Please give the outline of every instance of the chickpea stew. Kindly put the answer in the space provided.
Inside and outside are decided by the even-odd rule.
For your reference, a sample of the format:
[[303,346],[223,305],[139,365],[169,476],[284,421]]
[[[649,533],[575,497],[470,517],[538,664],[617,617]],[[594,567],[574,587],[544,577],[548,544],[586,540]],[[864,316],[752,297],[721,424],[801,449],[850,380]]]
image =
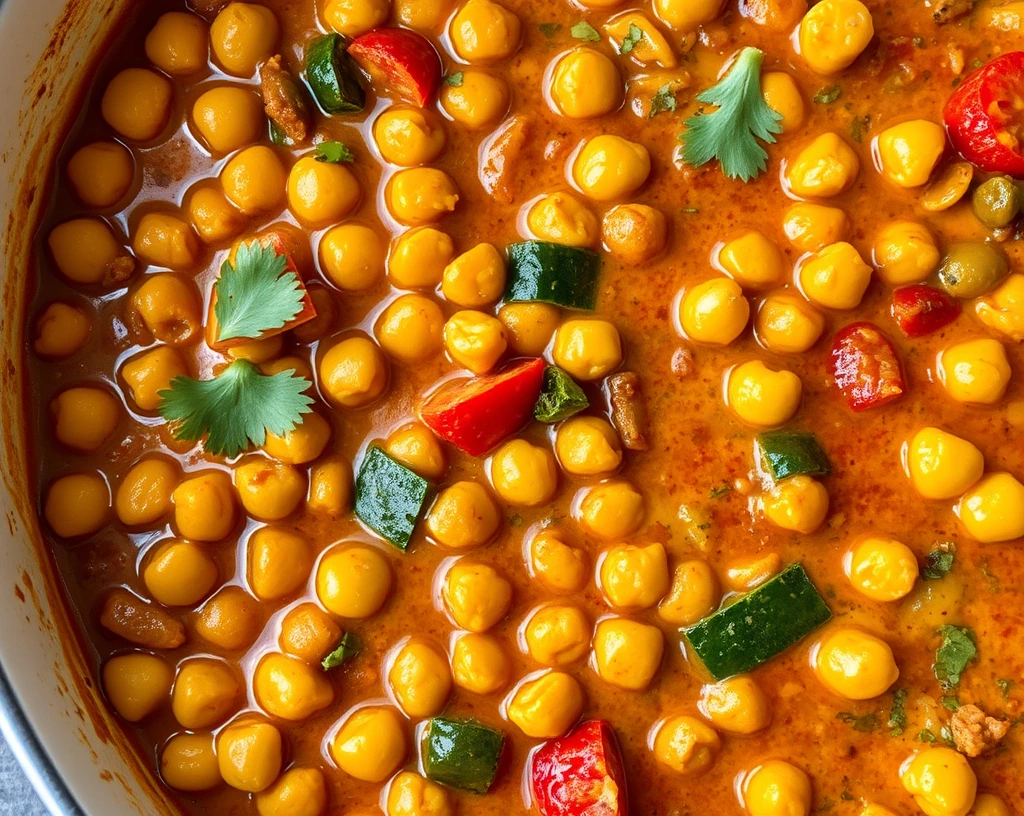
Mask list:
[[1024,351],[1024,58],[1019,0],[649,0],[261,0],[139,3],[98,69],[61,153],[41,237],[26,347],[40,515],[106,699],[183,813],[338,816],[538,813],[544,816],[809,816],[993,816],[1024,812]]

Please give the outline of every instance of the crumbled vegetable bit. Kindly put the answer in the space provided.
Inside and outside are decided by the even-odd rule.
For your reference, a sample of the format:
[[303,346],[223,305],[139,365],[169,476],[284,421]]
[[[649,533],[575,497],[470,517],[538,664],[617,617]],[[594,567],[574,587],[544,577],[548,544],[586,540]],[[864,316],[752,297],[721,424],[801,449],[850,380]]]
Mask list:
[[907,724],[907,716],[905,706],[908,695],[907,689],[900,689],[895,692],[887,721],[887,725],[892,736],[899,736],[903,734]]
[[954,565],[955,557],[955,545],[951,542],[943,542],[927,554],[925,561],[925,566],[921,573],[924,580],[940,580],[950,573]]
[[644,37],[644,32],[640,27],[633,23],[631,23],[626,36],[622,41],[619,47],[619,54],[624,55],[630,53],[641,41]]
[[836,85],[826,86],[820,89],[812,100],[817,104],[829,105],[834,103],[842,96],[842,90],[841,85]]
[[326,671],[330,670],[339,666],[358,655],[362,649],[362,645],[358,637],[348,631],[343,635],[335,649],[324,658],[321,663],[322,667]]
[[254,364],[242,359],[232,363],[213,379],[202,381],[179,375],[171,381],[169,389],[160,392],[161,401],[159,412],[165,419],[176,424],[175,438],[196,441],[206,437],[204,448],[209,454],[233,457],[252,446],[264,445],[267,430],[280,437],[287,434],[301,421],[302,415],[310,412],[312,400],[306,393],[311,383],[290,370],[271,375],[262,375]]
[[848,712],[841,712],[837,714],[836,719],[848,724],[856,731],[864,733],[870,733],[876,730],[880,724],[880,720],[877,714],[873,713],[862,715],[858,715]]
[[217,339],[221,342],[238,338],[257,339],[265,332],[282,328],[303,310],[304,291],[296,273],[287,270],[287,256],[278,254],[272,246],[263,246],[256,240],[239,245],[233,262],[225,261],[221,268],[220,276],[214,286],[215,305],[214,310],[217,322]]
[[760,76],[763,54],[759,49],[748,47],[742,51],[724,79],[698,96],[698,101],[719,107],[714,112],[695,115],[686,121],[686,131],[680,138],[683,142],[682,160],[694,166],[701,166],[717,157],[726,176],[747,182],[766,170],[768,154],[758,140],[774,144],[776,134],[781,133],[781,115],[768,106],[761,95]]
[[664,112],[675,112],[678,107],[678,101],[670,83],[665,83],[655,94],[652,99],[650,110],[648,117],[652,118],[657,115]]
[[554,37],[562,30],[562,25],[557,23],[543,23],[539,25],[539,29],[544,36],[549,39]]
[[940,629],[941,643],[937,651],[933,668],[936,677],[944,689],[952,689],[959,685],[962,673],[977,655],[976,638],[974,633],[970,628],[951,625],[945,625]]
[[339,141],[325,141],[316,145],[315,159],[320,162],[335,163],[352,163],[355,159],[354,155],[345,144]]
[[595,43],[601,41],[601,34],[591,25],[585,21],[580,21],[573,25],[570,31],[572,37],[582,41]]
[[443,81],[444,85],[451,87],[462,87],[464,80],[464,73],[460,71],[446,75]]

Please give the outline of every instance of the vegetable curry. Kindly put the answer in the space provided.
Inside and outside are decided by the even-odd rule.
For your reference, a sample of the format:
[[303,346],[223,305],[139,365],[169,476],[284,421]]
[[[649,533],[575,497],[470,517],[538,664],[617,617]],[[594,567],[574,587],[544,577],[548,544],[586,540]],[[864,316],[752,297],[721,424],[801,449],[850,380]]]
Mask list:
[[183,812],[280,816],[540,813],[544,816],[857,815],[993,816],[1023,812],[1024,583],[1024,277],[1020,214],[1024,173],[1024,3],[999,1],[719,0],[265,0],[261,2],[141,2],[97,68],[54,172],[52,203],[39,232],[37,283],[26,332],[40,515],[106,698]]

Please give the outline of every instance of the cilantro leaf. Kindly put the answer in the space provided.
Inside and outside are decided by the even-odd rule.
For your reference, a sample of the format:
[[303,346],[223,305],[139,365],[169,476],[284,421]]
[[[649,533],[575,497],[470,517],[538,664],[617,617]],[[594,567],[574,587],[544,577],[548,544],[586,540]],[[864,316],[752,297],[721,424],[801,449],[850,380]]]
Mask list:
[[257,240],[239,245],[233,264],[226,260],[221,268],[221,274],[214,286],[216,301],[214,309],[218,325],[218,341],[225,341],[238,338],[256,339],[266,331],[282,328],[302,311],[304,293],[297,275],[287,270],[288,260],[285,255],[279,255],[272,246],[263,247]]
[[619,47],[619,54],[624,55],[630,53],[641,42],[644,37],[644,33],[642,29],[634,23],[631,23],[626,36],[622,41]]
[[876,713],[871,713],[863,715],[858,715],[848,712],[841,712],[837,714],[836,719],[851,725],[854,730],[864,733],[870,733],[876,730],[880,724],[879,718]]
[[573,38],[587,42],[600,42],[602,38],[599,32],[591,25],[587,22],[581,20],[572,26],[570,33]]
[[842,96],[842,89],[840,85],[833,85],[821,88],[812,100],[817,104],[829,105],[837,101]]
[[678,101],[670,83],[665,83],[655,94],[652,99],[648,118],[652,118],[662,112],[676,112],[678,105]]
[[928,729],[924,729],[917,734],[915,738],[917,740],[924,743],[932,743],[936,742],[936,738],[933,732]]
[[960,683],[961,676],[971,661],[975,659],[977,652],[975,636],[971,629],[947,624],[940,629],[941,643],[937,651],[933,668],[934,674],[944,689],[952,689]]
[[907,724],[907,716],[905,708],[908,693],[906,689],[900,689],[895,692],[887,722],[888,727],[892,736],[899,736],[903,734]]
[[339,141],[334,140],[322,142],[316,145],[315,152],[315,161],[331,163],[347,163],[354,162],[355,156],[345,144]]
[[757,140],[774,143],[776,134],[781,132],[781,116],[764,102],[760,86],[760,72],[763,54],[759,49],[748,47],[742,51],[724,79],[698,96],[699,101],[719,107],[715,112],[696,115],[686,121],[687,130],[682,136],[684,161],[694,166],[701,166],[717,157],[726,176],[748,182],[767,168],[767,153]]
[[938,580],[948,575],[954,566],[955,556],[955,545],[951,542],[944,542],[928,553],[925,560],[925,566],[922,572],[922,577],[926,580]]
[[557,23],[540,23],[539,28],[543,36],[549,39],[554,37],[562,30],[562,25]]
[[462,87],[464,80],[464,73],[460,71],[444,76],[443,84],[449,87]]
[[350,659],[354,658],[362,649],[362,645],[359,639],[353,633],[345,632],[333,651],[324,658],[321,662],[322,668],[327,671],[341,665]]
[[284,371],[270,376],[261,374],[255,365],[245,360],[239,360],[232,363],[213,379],[202,381],[183,376],[174,377],[169,388],[158,393],[162,400],[158,411],[164,419],[176,423],[175,438],[196,441],[206,437],[204,448],[211,454],[233,457],[252,446],[263,446],[268,431],[281,436],[291,431],[311,409],[312,398],[304,393],[310,384],[307,379],[296,376],[294,371]]

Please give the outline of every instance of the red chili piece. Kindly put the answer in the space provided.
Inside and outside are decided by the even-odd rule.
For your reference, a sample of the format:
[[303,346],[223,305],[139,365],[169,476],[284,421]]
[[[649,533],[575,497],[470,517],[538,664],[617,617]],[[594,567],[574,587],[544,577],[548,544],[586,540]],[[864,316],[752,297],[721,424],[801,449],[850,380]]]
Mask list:
[[547,742],[534,754],[530,771],[534,802],[542,816],[628,816],[628,801],[623,767],[614,733],[605,721],[593,720],[582,724],[567,736]]
[[925,285],[914,285],[901,288],[894,292],[891,309],[892,316],[908,338],[916,338],[932,333],[955,321],[961,312],[961,305],[957,300],[937,288]]
[[542,387],[545,361],[538,358],[518,362],[496,374],[472,378],[448,381],[426,398],[420,409],[421,418],[438,436],[474,456],[480,456],[517,431],[531,418]]
[[369,74],[379,91],[393,92],[403,99],[421,107],[428,105],[439,88],[442,74],[442,68],[439,56],[429,41],[421,35],[408,30],[395,28],[379,28],[357,37],[348,48],[348,52],[362,69]]
[[831,363],[834,380],[852,411],[861,411],[886,404],[901,397],[905,390],[904,378],[899,357],[894,347],[881,331],[872,323],[862,322],[849,325],[837,332],[832,349]]
[[1007,174],[1017,178],[1024,178],[1024,51],[1016,51],[999,56],[967,77],[948,100],[943,115],[950,140],[963,157],[984,171]]

